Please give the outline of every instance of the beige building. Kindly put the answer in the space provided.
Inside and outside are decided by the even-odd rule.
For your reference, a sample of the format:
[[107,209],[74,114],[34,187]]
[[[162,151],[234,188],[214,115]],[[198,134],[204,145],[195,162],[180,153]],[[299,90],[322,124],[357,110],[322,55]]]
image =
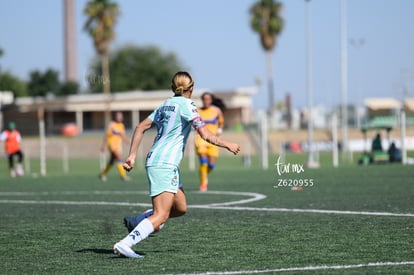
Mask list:
[[395,127],[399,126],[400,120],[400,115],[402,110],[404,110],[406,114],[406,122],[408,126],[414,125],[414,99],[410,98],[405,99],[403,102],[393,98],[367,98],[364,102],[367,109],[368,121],[371,126],[382,126],[387,125]]
[[[46,126],[46,132],[49,134],[58,134],[62,126],[68,123],[75,123],[80,132],[99,130],[104,129],[104,114],[107,107],[112,111],[122,111],[124,114],[126,128],[131,129],[138,123],[147,116],[168,97],[172,96],[172,92],[168,90],[160,91],[135,91],[111,94],[109,100],[102,94],[91,94],[73,95],[65,97],[25,98],[17,98],[13,106],[8,106],[4,111],[4,122],[15,121],[18,125],[20,131],[24,134],[38,134],[38,114],[39,110],[44,110],[44,114]],[[212,91],[217,97],[221,98],[226,105],[224,113],[226,121],[226,127],[231,128],[238,124],[246,124],[251,123],[252,115],[252,95],[258,91],[254,86],[249,88],[240,88],[232,90],[218,91]],[[193,94],[193,99],[198,106],[201,106],[200,97],[203,91],[197,89]]]

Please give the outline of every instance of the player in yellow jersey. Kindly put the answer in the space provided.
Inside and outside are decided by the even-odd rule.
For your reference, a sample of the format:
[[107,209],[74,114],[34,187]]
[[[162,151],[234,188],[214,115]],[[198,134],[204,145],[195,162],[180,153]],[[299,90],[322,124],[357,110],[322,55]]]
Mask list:
[[[200,183],[200,191],[207,191],[208,179],[208,174],[214,169],[215,165],[216,159],[219,155],[218,147],[207,142],[200,137],[200,135],[197,135],[195,143],[197,153],[199,157],[200,165],[199,169]],[[204,122],[208,130],[217,136],[221,135],[224,124],[224,120],[222,112],[219,107],[213,105],[215,99],[214,95],[208,92],[204,92],[201,97],[203,103],[203,107],[198,110],[201,118]]]
[[129,143],[129,140],[125,134],[125,127],[123,123],[123,114],[120,112],[115,112],[115,120],[110,122],[106,130],[101,149],[103,153],[107,147],[110,154],[110,158],[104,170],[100,174],[100,178],[103,182],[107,180],[106,176],[109,171],[113,165],[116,160],[117,164],[117,169],[122,180],[126,181],[129,180],[123,167],[123,160],[121,155],[122,141]]

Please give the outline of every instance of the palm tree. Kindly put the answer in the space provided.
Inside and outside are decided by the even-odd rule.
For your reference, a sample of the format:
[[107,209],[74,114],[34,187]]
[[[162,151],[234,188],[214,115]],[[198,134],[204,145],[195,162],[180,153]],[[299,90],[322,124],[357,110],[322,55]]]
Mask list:
[[91,0],[85,5],[84,12],[88,17],[86,22],[84,28],[90,35],[92,37],[95,49],[101,57],[103,91],[106,96],[107,102],[107,109],[105,113],[105,123],[109,122],[109,102],[110,86],[109,63],[109,46],[115,35],[114,26],[119,15],[119,11],[117,3],[106,0]]
[[[2,48],[0,48],[0,58],[3,56],[4,52]],[[0,68],[0,73],[1,71],[1,66]]]
[[269,115],[271,114],[274,103],[274,94],[272,70],[272,53],[277,41],[277,37],[283,29],[284,23],[283,19],[280,14],[282,9],[282,4],[276,0],[259,0],[250,8],[251,19],[250,23],[253,30],[260,35],[261,44],[266,53],[268,81],[269,111],[268,109]]

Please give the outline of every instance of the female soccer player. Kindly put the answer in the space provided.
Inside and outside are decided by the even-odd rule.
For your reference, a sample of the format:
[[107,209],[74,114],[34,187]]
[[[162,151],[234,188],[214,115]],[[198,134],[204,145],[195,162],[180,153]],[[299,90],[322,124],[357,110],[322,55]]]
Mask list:
[[158,131],[151,149],[146,157],[146,169],[153,209],[153,214],[147,218],[143,219],[126,237],[114,245],[114,253],[132,258],[143,258],[130,248],[145,239],[156,229],[170,218],[182,216],[186,213],[187,207],[185,196],[180,179],[179,164],[182,158],[188,136],[192,127],[197,130],[201,137],[211,143],[224,148],[235,154],[241,150],[239,145],[221,139],[209,131],[199,116],[196,106],[190,98],[193,91],[194,81],[188,72],[177,72],[172,79],[172,90],[175,95],[165,101],[135,128],[129,154],[123,166],[128,171],[133,169],[138,148],[145,132],[155,124]]
[[[208,186],[208,174],[214,169],[216,160],[219,154],[218,147],[202,139],[203,138],[198,134],[195,141],[196,151],[199,157],[200,164],[199,168],[200,186],[200,191],[207,191]],[[201,98],[203,103],[203,107],[198,110],[201,118],[204,122],[209,131],[217,136],[221,135],[224,124],[224,120],[222,112],[218,107],[214,105],[214,95],[208,92],[202,94]]]
[[[10,172],[10,177],[23,176],[24,172],[23,168],[22,163],[24,157],[20,147],[21,139],[20,132],[16,129],[16,125],[14,122],[10,122],[7,129],[1,133],[0,140],[5,142],[5,151],[8,157],[9,166]],[[16,155],[18,158],[18,162],[15,170],[14,163],[14,158]]]
[[98,175],[102,181],[107,181],[107,174],[115,162],[117,162],[117,169],[120,176],[122,180],[127,181],[129,180],[124,169],[122,165],[123,161],[121,155],[122,141],[129,142],[129,140],[125,134],[125,127],[123,123],[123,114],[120,112],[116,112],[114,121],[110,122],[105,133],[105,134],[101,148],[101,151],[104,152],[106,147],[108,148],[110,154],[110,158],[106,166],[102,172]]

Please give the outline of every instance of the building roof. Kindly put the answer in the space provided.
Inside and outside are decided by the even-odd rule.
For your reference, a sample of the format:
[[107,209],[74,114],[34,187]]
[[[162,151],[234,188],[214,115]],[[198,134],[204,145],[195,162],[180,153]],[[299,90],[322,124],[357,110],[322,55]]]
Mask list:
[[414,113],[414,98],[409,98],[411,99],[405,99],[404,104],[404,106],[405,110],[411,113]]
[[[81,94],[62,97],[46,96],[48,97],[29,97],[17,98],[15,102],[16,107],[21,111],[33,111],[41,107],[48,111],[67,111],[71,112],[82,111],[103,111],[107,109],[108,105],[111,110],[152,110],[159,106],[164,100],[172,95],[171,90],[160,90],[158,91],[134,91],[110,94],[108,99],[104,94]],[[244,87],[231,90],[211,91],[225,102],[226,106],[230,108],[252,108],[252,102],[251,96],[258,92],[256,87]],[[192,97],[196,104],[201,104],[200,97],[205,90],[195,90]]]
[[375,111],[384,110],[390,110],[397,109],[401,108],[401,104],[398,100],[391,98],[368,98],[364,100],[364,102],[365,106],[371,110]]

